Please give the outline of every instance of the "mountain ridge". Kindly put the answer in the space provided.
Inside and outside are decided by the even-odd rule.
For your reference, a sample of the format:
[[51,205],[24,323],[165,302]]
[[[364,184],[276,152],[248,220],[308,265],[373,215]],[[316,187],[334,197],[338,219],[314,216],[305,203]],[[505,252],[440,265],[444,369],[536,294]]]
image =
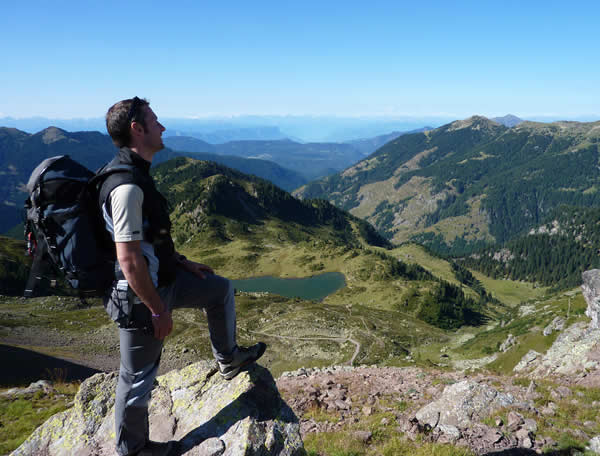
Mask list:
[[300,197],[326,197],[333,203],[370,222],[389,238],[397,242],[412,240],[429,244],[436,240],[446,245],[444,252],[460,253],[465,250],[481,247],[482,243],[502,242],[540,223],[547,213],[560,204],[591,206],[600,203],[600,199],[594,189],[598,178],[597,159],[600,140],[600,122],[559,122],[551,124],[528,122],[509,128],[481,116],[472,116],[426,132],[402,136],[382,147],[365,159],[342,172],[308,184],[294,193]]

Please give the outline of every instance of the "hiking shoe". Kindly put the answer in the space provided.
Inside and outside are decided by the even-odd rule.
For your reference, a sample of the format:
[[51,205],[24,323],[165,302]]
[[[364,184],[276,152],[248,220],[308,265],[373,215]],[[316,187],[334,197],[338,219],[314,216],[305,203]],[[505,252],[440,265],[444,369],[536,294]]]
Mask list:
[[177,446],[175,441],[163,442],[159,442],[149,441],[144,447],[144,448],[137,453],[137,456],[175,456],[179,454],[176,450],[177,450]]
[[230,380],[237,376],[242,369],[259,359],[264,353],[266,349],[266,343],[261,342],[249,347],[244,347],[236,346],[233,355],[233,359],[229,362],[226,363],[218,361],[220,375],[227,380]]

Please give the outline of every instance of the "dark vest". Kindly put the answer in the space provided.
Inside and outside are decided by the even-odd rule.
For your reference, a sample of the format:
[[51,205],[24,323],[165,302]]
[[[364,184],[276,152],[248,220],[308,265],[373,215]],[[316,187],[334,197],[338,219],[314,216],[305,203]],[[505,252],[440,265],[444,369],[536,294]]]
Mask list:
[[[111,174],[104,182],[99,193],[99,203],[101,208],[104,203],[110,216],[111,214],[109,195],[117,186],[124,184],[135,184],[142,189],[144,196],[142,211],[144,235],[144,240],[152,244],[156,255],[159,261],[158,282],[159,287],[169,285],[175,279],[175,268],[176,264],[174,244],[171,235],[171,225],[168,208],[168,202],[156,188],[153,180],[149,172],[151,164],[126,147],[122,147],[115,158],[104,167],[102,171],[118,167],[127,167],[131,171]],[[116,279],[123,278],[122,273],[118,272],[122,275]]]

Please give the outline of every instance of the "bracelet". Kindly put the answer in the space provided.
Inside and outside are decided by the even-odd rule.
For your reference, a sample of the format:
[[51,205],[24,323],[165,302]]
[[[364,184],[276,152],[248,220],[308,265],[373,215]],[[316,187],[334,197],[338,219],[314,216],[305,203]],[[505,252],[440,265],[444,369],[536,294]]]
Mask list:
[[152,318],[158,318],[162,315],[160,314],[152,314],[152,316],[151,314]]

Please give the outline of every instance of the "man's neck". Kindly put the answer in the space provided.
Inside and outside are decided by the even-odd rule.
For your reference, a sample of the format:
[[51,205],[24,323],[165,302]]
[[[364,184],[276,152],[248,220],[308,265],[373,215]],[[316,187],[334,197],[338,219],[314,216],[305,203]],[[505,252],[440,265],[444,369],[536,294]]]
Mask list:
[[130,146],[130,150],[135,153],[143,159],[151,163],[152,163],[153,157],[155,154],[143,148],[134,146]]

